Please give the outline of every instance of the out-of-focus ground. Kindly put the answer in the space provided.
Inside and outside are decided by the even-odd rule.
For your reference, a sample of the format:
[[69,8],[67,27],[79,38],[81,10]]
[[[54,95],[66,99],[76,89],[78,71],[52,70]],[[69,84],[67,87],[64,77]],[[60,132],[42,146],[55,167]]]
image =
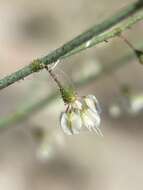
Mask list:
[[[114,100],[120,93],[120,85],[125,83],[131,85],[134,92],[142,92],[143,88],[142,84],[143,78],[143,68],[135,59],[111,75],[104,76],[100,80],[93,82],[78,90],[79,95],[94,94],[99,98],[103,111],[102,116],[102,130],[105,138],[98,137],[95,133],[83,132],[79,135],[73,136],[66,136],[59,129],[59,116],[64,107],[60,99],[59,99],[28,119],[28,120],[1,132],[0,137],[0,189],[9,190],[47,190],[45,189],[60,190],[80,189],[101,190],[142,190],[143,188],[143,123],[142,115],[134,117],[122,117],[116,120],[110,117],[107,113],[107,109]],[[17,70],[27,64],[34,58],[42,56],[61,45],[89,27],[100,22],[125,6],[135,1],[129,0],[122,0],[118,1],[114,0],[80,0],[76,1],[64,0],[40,0],[42,1],[26,0],[0,1],[0,78],[8,74]],[[56,87],[46,72],[41,72],[32,76],[28,77],[23,81],[18,82],[2,91],[0,95],[0,116],[2,117],[15,111],[18,106],[25,104],[33,100],[37,100],[42,97]],[[102,65],[106,65],[116,61],[128,52],[132,53],[130,49],[121,40],[116,38],[107,43],[102,44],[65,60],[60,66],[74,81],[81,73],[83,75],[90,71],[88,66],[91,61]],[[31,132],[35,127],[43,127],[51,133],[58,133],[59,136],[53,134],[52,148],[51,153],[46,161],[40,160],[37,156],[37,142],[35,142]],[[140,43],[142,39],[142,34],[143,26],[141,22],[125,33],[125,34],[132,43],[136,45]]]

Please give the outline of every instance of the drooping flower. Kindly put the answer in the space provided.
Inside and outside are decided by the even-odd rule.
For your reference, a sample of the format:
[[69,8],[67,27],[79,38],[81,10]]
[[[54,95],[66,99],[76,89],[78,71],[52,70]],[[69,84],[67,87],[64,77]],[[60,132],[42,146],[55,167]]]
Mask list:
[[88,108],[81,111],[81,116],[83,124],[89,131],[95,131],[97,134],[102,136],[102,134],[99,128],[101,120],[99,114]]
[[95,131],[97,134],[102,136],[102,134],[99,128],[100,126],[101,119],[100,118],[100,114],[101,110],[98,101],[94,95],[87,95],[89,96],[79,97],[75,96],[74,101],[67,103],[67,107],[66,111],[61,114],[60,123],[60,125],[64,132],[69,135],[75,134],[79,134],[80,131],[82,127],[86,127],[89,131]]
[[99,103],[97,99],[94,95],[88,95],[84,97],[83,96],[82,103],[83,101],[82,105],[81,116],[83,124],[89,131],[94,131],[99,135],[103,136],[102,133],[99,128],[100,126],[101,121],[100,117],[101,109]]
[[89,131],[95,131],[97,134],[102,135],[102,134],[99,128],[100,126],[100,107],[98,101],[94,95],[90,95],[82,97],[78,97],[74,89],[72,88],[65,88],[58,79],[56,75],[53,72],[51,68],[45,67],[48,71],[51,76],[56,83],[59,88],[60,92],[61,95],[64,102],[67,106],[66,111],[64,112],[62,112],[60,119],[60,125],[64,132],[69,135],[76,134],[78,134],[80,131],[82,127],[86,127]]

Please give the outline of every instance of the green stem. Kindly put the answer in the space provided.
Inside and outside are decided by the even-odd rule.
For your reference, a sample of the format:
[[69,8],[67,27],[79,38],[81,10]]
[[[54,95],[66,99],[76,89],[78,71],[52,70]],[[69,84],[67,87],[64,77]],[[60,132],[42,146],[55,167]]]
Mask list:
[[119,26],[110,30],[109,32],[105,32],[102,34],[98,36],[93,37],[90,41],[89,46],[88,44],[88,47],[86,43],[84,43],[80,46],[67,54],[63,57],[64,59],[68,57],[84,50],[88,48],[90,48],[100,43],[108,41],[110,39],[120,35],[123,32],[127,29],[129,29],[131,26],[140,21],[143,20],[143,12],[141,12],[134,16],[130,17],[127,21],[123,23]]
[[[57,92],[54,92],[49,95],[48,95],[44,98],[36,102],[34,102],[23,107],[20,107],[15,113],[0,119],[0,128],[3,129],[4,129],[9,126],[23,121],[28,118],[34,113],[39,111],[48,105],[58,97],[58,96]],[[96,75],[92,75],[89,77],[81,80],[75,83],[77,87],[83,87],[86,85],[87,85],[93,81],[97,80],[104,77],[108,74],[110,74],[119,68],[127,64],[130,60],[134,58],[134,54],[129,54],[114,63],[112,63],[108,66],[104,66],[101,71]],[[137,48],[142,49],[143,47],[143,46],[142,44]]]
[[16,123],[21,122],[28,118],[29,116],[30,118],[30,115],[35,113],[40,110],[49,103],[56,99],[56,98],[58,95],[56,92],[55,93],[51,93],[51,95],[49,95],[43,99],[36,102],[33,102],[30,104],[25,105],[19,109],[14,113],[6,117],[0,119],[0,128],[4,128],[8,127],[8,126]]
[[[108,35],[110,35],[110,30],[107,34],[107,38],[105,37],[101,39],[100,35],[99,34],[101,34],[105,31],[128,17],[134,13],[140,10],[143,6],[143,1],[137,1],[119,12],[111,17],[100,24],[96,25],[90,29],[78,36],[73,39],[54,51],[43,57],[34,61],[30,64],[19,70],[7,76],[0,80],[0,89],[6,88],[8,86],[28,76],[34,72],[36,72],[44,68],[41,64],[42,63],[46,65],[51,64],[62,58],[67,57],[68,53],[72,51],[80,46],[94,37],[96,38],[96,44],[101,42],[107,39],[109,39]],[[137,22],[136,16],[129,18],[129,23],[130,23],[128,27],[131,26]],[[135,22],[131,22],[132,19],[135,19]],[[124,30],[127,29],[125,26]],[[98,38],[97,34],[98,35],[99,35],[99,40]],[[74,52],[71,53],[74,54]]]

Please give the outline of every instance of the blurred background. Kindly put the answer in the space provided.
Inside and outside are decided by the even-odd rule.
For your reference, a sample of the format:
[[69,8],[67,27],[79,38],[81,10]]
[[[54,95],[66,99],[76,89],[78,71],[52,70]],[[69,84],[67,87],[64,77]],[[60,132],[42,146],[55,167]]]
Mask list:
[[[57,67],[56,71],[58,75],[63,77],[61,70],[65,72],[71,79],[73,83],[92,74],[99,75],[104,67],[119,62],[119,65],[125,61],[128,63],[113,70],[109,74],[105,72],[100,78],[76,89],[79,95],[95,94],[101,104],[102,110],[101,116],[102,120],[101,129],[105,137],[100,137],[93,133],[83,131],[79,135],[71,136],[66,136],[59,128],[59,115],[65,108],[60,97],[24,121],[9,127],[1,131],[0,138],[0,189],[9,190],[44,190],[48,189],[57,190],[69,190],[74,189],[81,190],[121,190],[126,190],[143,189],[143,153],[142,149],[143,145],[143,120],[142,116],[143,104],[143,87],[142,83],[143,77],[143,67],[138,62],[131,49],[119,38],[115,38],[107,43],[103,43],[64,60]],[[0,2],[0,78],[21,68],[26,65],[35,58],[48,54],[49,52],[63,44],[93,25],[99,23],[135,0],[122,0],[118,1],[114,0],[95,0],[80,0],[76,1],[64,0],[43,0],[39,1],[29,0],[9,0],[1,1]],[[56,90],[55,84],[51,79],[46,71],[42,71],[28,77],[23,81],[18,82],[0,92],[0,114],[1,118],[12,113],[33,101],[38,101],[52,91]],[[142,38],[143,24],[140,22],[124,33],[128,40],[137,48],[142,42]],[[133,58],[124,60],[125,55],[133,55]]]

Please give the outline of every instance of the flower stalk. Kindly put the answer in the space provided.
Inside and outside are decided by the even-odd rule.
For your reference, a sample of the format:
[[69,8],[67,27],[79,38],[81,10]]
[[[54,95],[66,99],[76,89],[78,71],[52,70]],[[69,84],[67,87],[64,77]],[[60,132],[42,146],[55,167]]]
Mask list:
[[59,80],[56,75],[53,71],[53,69],[52,69],[47,66],[45,66],[45,68],[49,73],[50,75],[57,85],[60,91],[61,96],[65,104],[67,104],[75,101],[76,97],[76,93],[74,89],[70,87],[71,88],[67,87],[67,88],[63,86],[63,84]]
[[138,60],[140,64],[143,64],[143,51],[136,49],[133,45],[126,37],[121,34],[118,36],[132,49]]

